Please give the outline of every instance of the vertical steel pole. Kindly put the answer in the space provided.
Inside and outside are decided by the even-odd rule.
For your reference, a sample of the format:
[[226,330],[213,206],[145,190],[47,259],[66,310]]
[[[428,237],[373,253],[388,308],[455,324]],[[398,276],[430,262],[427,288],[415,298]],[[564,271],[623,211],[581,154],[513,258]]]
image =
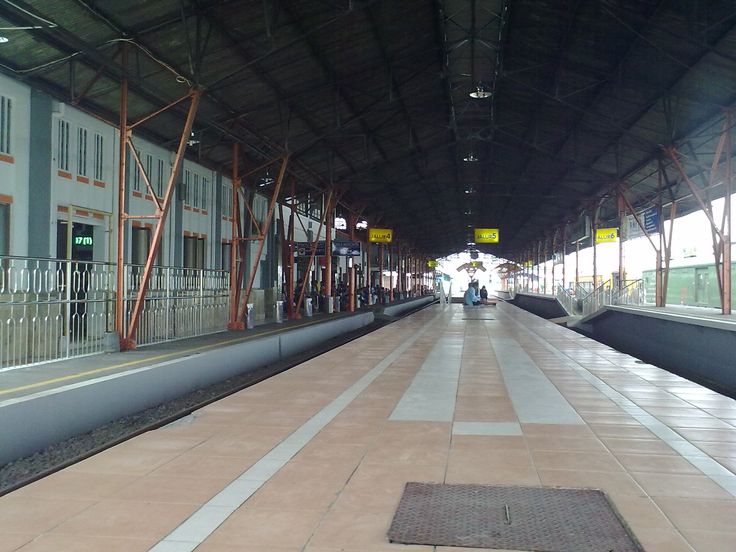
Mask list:
[[237,329],[241,330],[245,328],[244,322],[237,319],[239,298],[238,269],[237,259],[239,250],[241,245],[238,239],[237,213],[239,212],[239,190],[240,186],[239,169],[239,143],[233,143],[232,166],[231,234],[230,257],[230,303],[228,329],[232,330]]
[[576,241],[575,264],[575,291],[577,294],[579,283],[579,254],[580,240]]
[[547,244],[548,246],[547,238],[545,238],[544,242],[543,251],[544,273],[543,295],[544,294],[546,294],[547,267],[548,255]]
[[392,244],[388,244],[388,254],[389,278],[389,301],[392,302],[394,301],[393,282],[393,264],[394,258],[392,254],[393,248]]
[[593,210],[592,225],[592,232],[591,230],[593,245],[593,289],[597,289],[597,229],[598,225],[597,216],[597,207]]
[[562,251],[561,251],[563,263],[562,264],[562,281],[563,289],[566,289],[566,253],[567,227],[566,225],[562,227]]
[[328,301],[332,294],[332,285],[333,281],[332,270],[332,232],[334,219],[333,206],[333,196],[331,193],[328,198],[325,207],[327,211],[326,219],[325,248],[325,270],[326,280],[322,285],[323,292]]
[[[120,111],[119,132],[118,187],[118,222],[116,275],[117,281],[115,328],[122,346],[125,337],[124,280],[125,227],[126,169],[127,135],[127,106],[128,84],[127,74],[128,64],[128,51],[126,43],[121,43],[121,61],[123,72],[120,91]],[[72,233],[72,228],[68,227],[68,232]]]
[[295,283],[296,279],[295,252],[295,219],[297,215],[296,211],[297,207],[296,198],[296,180],[292,177],[291,184],[291,200],[290,213],[288,227],[288,272],[287,295],[287,299],[289,307],[289,317],[295,319],[300,317],[299,313],[295,309]]
[[353,313],[355,310],[355,300],[356,294],[355,283],[355,268],[353,260],[353,257],[347,257],[348,267],[348,311]]
[[732,229],[731,216],[732,170],[732,145],[731,130],[733,119],[731,109],[726,112],[726,173],[724,194],[725,196],[722,237],[723,296],[722,301],[722,313],[728,315],[732,313],[732,298],[731,233]]
[[379,291],[379,299],[380,303],[384,304],[383,274],[384,266],[384,257],[385,251],[383,242],[381,243],[379,249]]
[[619,221],[619,253],[618,286],[618,291],[621,293],[625,286],[624,282],[625,278],[624,255],[624,237],[623,232],[626,214],[626,207],[623,198],[623,189],[620,189],[618,199]]

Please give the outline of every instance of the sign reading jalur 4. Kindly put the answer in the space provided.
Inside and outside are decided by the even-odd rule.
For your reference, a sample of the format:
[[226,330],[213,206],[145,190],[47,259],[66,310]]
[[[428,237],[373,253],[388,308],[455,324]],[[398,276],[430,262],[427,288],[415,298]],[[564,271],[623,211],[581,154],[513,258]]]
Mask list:
[[370,228],[368,232],[368,236],[369,242],[376,243],[391,243],[392,241],[393,229],[374,228]]

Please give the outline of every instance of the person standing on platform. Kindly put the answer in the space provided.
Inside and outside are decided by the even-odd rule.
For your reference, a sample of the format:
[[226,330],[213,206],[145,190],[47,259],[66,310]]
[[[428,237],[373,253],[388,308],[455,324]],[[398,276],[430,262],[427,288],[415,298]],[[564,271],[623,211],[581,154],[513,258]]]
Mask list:
[[480,299],[484,301],[488,299],[488,292],[485,286],[483,286],[480,291]]

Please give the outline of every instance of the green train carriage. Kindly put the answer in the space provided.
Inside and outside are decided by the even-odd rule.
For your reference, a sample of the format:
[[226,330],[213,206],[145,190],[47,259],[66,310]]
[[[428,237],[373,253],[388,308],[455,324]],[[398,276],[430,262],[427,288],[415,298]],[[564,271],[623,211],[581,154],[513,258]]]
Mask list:
[[[721,308],[718,284],[714,264],[697,264],[697,265],[670,267],[666,303],[672,305]],[[656,284],[654,270],[643,271],[642,277],[645,291],[648,302],[654,302]],[[732,289],[736,290],[736,263],[732,263]],[[732,296],[732,308],[736,309],[736,292]]]

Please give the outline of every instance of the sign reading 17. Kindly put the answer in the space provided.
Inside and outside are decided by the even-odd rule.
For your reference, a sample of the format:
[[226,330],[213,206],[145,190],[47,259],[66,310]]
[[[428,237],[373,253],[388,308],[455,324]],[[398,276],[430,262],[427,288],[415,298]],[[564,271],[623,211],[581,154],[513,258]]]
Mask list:
[[93,237],[89,236],[75,236],[74,239],[74,244],[80,246],[92,246],[93,244]]

